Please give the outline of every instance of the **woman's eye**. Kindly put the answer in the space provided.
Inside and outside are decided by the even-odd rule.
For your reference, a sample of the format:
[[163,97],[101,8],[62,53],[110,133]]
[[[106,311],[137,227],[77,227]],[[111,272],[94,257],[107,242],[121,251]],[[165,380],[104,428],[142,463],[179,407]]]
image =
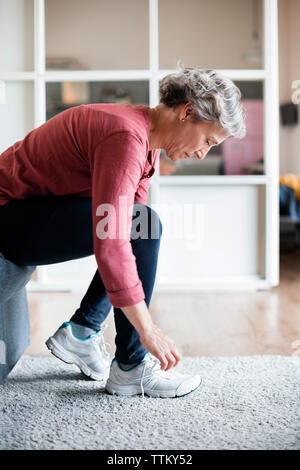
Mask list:
[[209,141],[207,140],[206,142],[208,146],[210,145]]

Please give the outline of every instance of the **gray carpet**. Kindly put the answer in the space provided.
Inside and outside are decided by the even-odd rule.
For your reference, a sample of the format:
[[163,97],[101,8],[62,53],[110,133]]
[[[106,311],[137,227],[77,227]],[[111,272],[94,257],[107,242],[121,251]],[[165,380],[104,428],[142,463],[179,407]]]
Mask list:
[[150,449],[300,449],[300,356],[259,356],[182,358],[177,369],[201,374],[204,380],[198,389],[184,397],[161,399],[137,396],[127,398],[112,396],[105,393],[103,385],[84,378],[76,366],[65,364],[54,358],[23,357],[0,389],[0,449]]

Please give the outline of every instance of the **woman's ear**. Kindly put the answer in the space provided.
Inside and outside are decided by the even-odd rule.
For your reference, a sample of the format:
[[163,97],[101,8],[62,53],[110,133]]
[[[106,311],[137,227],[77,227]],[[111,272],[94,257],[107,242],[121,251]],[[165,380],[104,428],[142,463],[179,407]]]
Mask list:
[[192,116],[193,114],[193,108],[191,103],[189,102],[185,104],[186,108],[186,114],[185,118],[186,117],[190,115]]
[[188,102],[182,105],[181,106],[179,113],[179,116],[180,120],[185,120],[188,116],[193,114],[193,110],[192,105],[190,102]]

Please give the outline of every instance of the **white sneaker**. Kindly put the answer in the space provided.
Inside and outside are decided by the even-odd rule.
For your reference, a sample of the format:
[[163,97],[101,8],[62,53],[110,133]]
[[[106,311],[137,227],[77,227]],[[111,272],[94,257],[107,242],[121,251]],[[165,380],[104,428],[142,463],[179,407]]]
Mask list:
[[167,371],[162,371],[160,361],[148,352],[141,363],[126,371],[120,368],[118,361],[114,358],[111,363],[109,377],[107,381],[105,389],[109,394],[125,395],[129,396],[139,394],[155,397],[167,398],[168,397],[176,397],[185,395],[196,389],[201,384],[201,377],[198,375],[190,375],[177,372],[172,368]]
[[101,331],[91,335],[85,339],[76,338],[72,333],[72,329],[69,322],[64,322],[54,335],[48,338],[45,344],[54,356],[67,363],[72,363],[78,366],[81,371],[87,376],[94,380],[106,381],[109,375],[109,370],[111,358],[106,348],[107,345],[110,351],[110,345],[104,341],[103,331],[107,326],[107,324],[101,325]]

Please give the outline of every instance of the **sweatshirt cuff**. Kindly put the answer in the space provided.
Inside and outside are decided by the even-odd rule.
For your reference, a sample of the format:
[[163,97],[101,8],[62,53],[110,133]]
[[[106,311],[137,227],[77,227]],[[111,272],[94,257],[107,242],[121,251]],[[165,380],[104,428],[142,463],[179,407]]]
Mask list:
[[126,307],[134,305],[140,302],[145,299],[145,295],[141,281],[137,285],[131,288],[119,290],[119,291],[106,291],[109,299],[112,305],[117,308]]

